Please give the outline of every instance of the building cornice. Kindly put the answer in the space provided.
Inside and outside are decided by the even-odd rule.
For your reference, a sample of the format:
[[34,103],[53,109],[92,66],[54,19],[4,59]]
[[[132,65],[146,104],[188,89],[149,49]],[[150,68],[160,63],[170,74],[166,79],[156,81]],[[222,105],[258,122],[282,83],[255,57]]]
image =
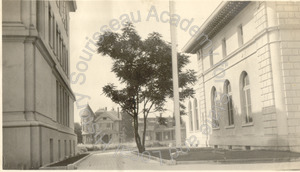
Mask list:
[[211,39],[223,28],[240,12],[251,2],[249,1],[224,1],[220,3],[220,4],[208,18],[202,25],[195,35],[189,40],[182,50],[182,52],[195,54],[201,47],[205,45],[206,44],[201,44],[199,43],[205,41],[206,37],[202,35],[207,35],[207,39]]

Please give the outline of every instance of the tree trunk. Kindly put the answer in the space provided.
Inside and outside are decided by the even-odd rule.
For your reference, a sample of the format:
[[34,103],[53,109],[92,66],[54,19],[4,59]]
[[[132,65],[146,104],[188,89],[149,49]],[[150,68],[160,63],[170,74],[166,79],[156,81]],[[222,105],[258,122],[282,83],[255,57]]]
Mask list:
[[143,137],[142,144],[145,148],[145,140],[146,128],[146,124],[147,126],[146,119],[147,119],[144,115],[144,126]]
[[138,116],[136,115],[134,115],[134,131],[136,144],[138,148],[139,152],[139,153],[143,153],[145,150],[145,149],[144,145],[142,145],[139,134],[138,133]]

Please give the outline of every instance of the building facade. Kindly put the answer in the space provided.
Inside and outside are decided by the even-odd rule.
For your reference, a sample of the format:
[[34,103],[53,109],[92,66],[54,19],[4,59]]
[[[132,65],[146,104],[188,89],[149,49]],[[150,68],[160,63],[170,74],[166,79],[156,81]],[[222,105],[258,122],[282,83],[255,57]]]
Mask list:
[[[147,118],[147,122],[145,140],[145,144],[147,145],[151,145],[156,144],[166,146],[172,145],[176,145],[175,142],[176,142],[175,135],[175,122],[174,118],[171,118],[170,116],[166,118],[162,118],[162,116],[158,117],[151,117]],[[143,118],[139,118],[139,134],[141,138],[143,136],[144,128],[144,120]],[[184,142],[186,138],[186,131],[184,123],[182,124],[181,125],[181,140]],[[163,120],[164,121],[159,122],[159,120]]]
[[76,3],[73,1],[52,1],[4,0],[2,3],[2,15],[3,66],[3,165],[4,169],[35,169],[40,167],[75,155],[77,140],[74,132],[73,107],[75,97],[70,87],[69,70],[69,12],[76,12]]
[[187,102],[189,118],[187,125],[187,137],[194,135],[198,138],[200,146],[211,146],[232,149],[238,148],[249,149],[268,149],[300,151],[300,29],[300,2],[232,2],[228,2],[222,2],[185,46],[182,50],[187,53],[197,54],[198,62],[198,82],[196,88],[196,98]]
[[113,110],[109,111],[108,112],[106,108],[102,109],[99,109],[94,113],[90,107],[88,104],[85,109],[81,119],[82,128],[83,144],[108,144],[106,143],[115,144],[122,143],[124,138],[122,137],[123,133],[121,129],[121,119],[122,121],[121,113],[118,111]]

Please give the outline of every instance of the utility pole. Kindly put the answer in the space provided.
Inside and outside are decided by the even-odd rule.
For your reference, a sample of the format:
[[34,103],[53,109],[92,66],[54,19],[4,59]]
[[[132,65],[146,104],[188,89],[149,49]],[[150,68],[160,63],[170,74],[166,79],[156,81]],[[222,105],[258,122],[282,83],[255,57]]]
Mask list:
[[179,97],[178,70],[178,66],[177,61],[178,63],[177,56],[177,29],[173,19],[174,18],[173,15],[175,12],[175,2],[171,0],[169,1],[170,21],[171,38],[172,48],[172,69],[173,83],[174,105],[175,125],[175,132],[176,142],[176,146],[181,146],[181,134],[180,115]]

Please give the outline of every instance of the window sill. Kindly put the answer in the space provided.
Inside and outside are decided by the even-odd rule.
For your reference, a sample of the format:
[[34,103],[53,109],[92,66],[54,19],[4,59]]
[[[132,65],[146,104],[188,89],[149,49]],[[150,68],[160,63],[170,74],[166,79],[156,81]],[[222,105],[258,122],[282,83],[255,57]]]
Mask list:
[[225,129],[231,129],[236,127],[233,125],[229,125],[231,126],[226,126]]
[[216,127],[218,128],[211,128],[214,130],[220,130],[220,127]]
[[249,127],[254,125],[252,121],[251,123],[246,123],[242,124],[242,127]]

